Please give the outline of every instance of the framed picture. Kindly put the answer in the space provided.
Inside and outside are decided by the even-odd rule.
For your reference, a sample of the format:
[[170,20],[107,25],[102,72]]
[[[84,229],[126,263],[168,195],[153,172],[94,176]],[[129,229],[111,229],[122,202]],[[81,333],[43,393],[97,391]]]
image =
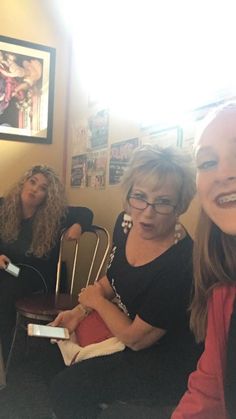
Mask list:
[[108,137],[109,117],[109,113],[107,109],[101,109],[99,110],[93,110],[90,115],[88,119],[89,133],[89,149],[100,148],[106,147],[108,143]]
[[148,143],[149,144],[157,144],[161,147],[176,146],[181,146],[182,144],[182,130],[180,126],[171,126],[156,131],[151,129],[142,136],[141,141],[143,145]]
[[55,49],[45,46],[11,38],[0,36],[0,139],[35,143],[50,144],[52,140],[53,107],[54,91],[55,55]]

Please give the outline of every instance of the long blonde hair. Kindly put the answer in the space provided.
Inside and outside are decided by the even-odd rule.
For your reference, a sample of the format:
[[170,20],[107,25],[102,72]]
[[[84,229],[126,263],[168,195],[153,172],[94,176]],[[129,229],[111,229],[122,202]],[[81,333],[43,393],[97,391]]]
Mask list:
[[62,219],[66,214],[66,202],[64,188],[59,178],[51,167],[43,165],[37,165],[28,170],[19,181],[5,196],[3,203],[0,207],[0,239],[9,243],[16,241],[20,231],[23,215],[21,201],[21,194],[23,186],[28,179],[35,175],[40,173],[47,179],[48,183],[47,194],[45,199],[42,204],[38,207],[36,212],[33,217],[32,236],[32,241],[28,253],[38,257],[46,256],[55,245],[60,231]]
[[[194,333],[198,342],[203,341],[206,335],[207,317],[207,306],[208,300],[214,288],[223,284],[229,284],[236,283],[236,237],[227,234],[220,230],[212,221],[202,208],[201,210],[196,230],[193,253],[194,275],[194,295],[191,308],[190,326]],[[232,112],[236,113],[236,102],[229,102],[219,107],[208,114],[204,121],[197,137],[197,142],[211,121],[223,112]]]
[[190,325],[196,337],[197,341],[203,341],[206,334],[207,312],[207,302],[214,288],[226,283],[229,284],[236,283],[236,237],[227,234],[223,232],[216,226],[202,208],[197,227],[193,256],[195,285],[194,296],[191,307],[191,312]]

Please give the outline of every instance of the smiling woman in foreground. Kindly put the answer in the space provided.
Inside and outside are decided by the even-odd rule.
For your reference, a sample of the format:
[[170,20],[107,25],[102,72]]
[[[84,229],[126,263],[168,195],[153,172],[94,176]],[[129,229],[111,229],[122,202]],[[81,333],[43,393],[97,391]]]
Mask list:
[[205,350],[199,361],[197,371],[192,374],[189,379],[188,390],[173,415],[171,419],[232,419],[236,417],[236,293],[236,103],[232,103],[222,107],[208,117],[200,135],[196,142],[197,187],[202,207],[196,238],[194,267],[195,271],[195,296],[192,304],[191,325],[198,340],[205,340]]
[[135,152],[123,179],[123,192],[125,212],[119,216],[114,230],[113,243],[107,274],[100,281],[81,292],[79,296],[80,305],[71,311],[60,313],[53,324],[68,327],[71,332],[75,330],[84,314],[84,307],[97,311],[113,334],[126,345],[126,349],[122,352],[83,361],[64,370],[54,380],[51,393],[53,408],[58,418],[96,418],[100,410],[98,405],[116,400],[128,400],[144,398],[157,400],[161,403],[177,401],[184,389],[187,375],[193,368],[196,362],[194,341],[188,326],[189,321],[187,311],[189,305],[192,282],[192,240],[178,220],[179,216],[186,211],[195,193],[194,172],[190,156],[175,148],[161,149],[157,147],[146,146]]

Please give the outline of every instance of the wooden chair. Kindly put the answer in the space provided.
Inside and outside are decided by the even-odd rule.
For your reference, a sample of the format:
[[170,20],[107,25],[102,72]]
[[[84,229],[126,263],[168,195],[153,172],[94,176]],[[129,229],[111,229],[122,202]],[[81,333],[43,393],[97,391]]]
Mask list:
[[[78,298],[77,294],[79,289],[98,280],[104,267],[110,247],[110,235],[106,228],[98,225],[93,225],[89,231],[82,234],[80,242],[74,240],[74,249],[69,293],[60,293],[62,260],[63,250],[65,244],[64,233],[61,238],[58,262],[57,267],[57,274],[55,292],[54,294],[38,294],[20,299],[16,303],[16,308],[17,316],[15,329],[10,354],[8,358],[6,369],[8,368],[18,329],[22,326],[25,328],[28,323],[47,323],[51,321],[57,316],[60,311],[69,310],[75,307],[78,303]],[[80,253],[82,253],[83,265],[87,265],[86,281],[82,281],[77,273],[77,269],[80,261],[79,260]],[[89,248],[83,249],[83,238],[87,239],[87,246],[89,241]],[[84,256],[83,250],[86,252]]]

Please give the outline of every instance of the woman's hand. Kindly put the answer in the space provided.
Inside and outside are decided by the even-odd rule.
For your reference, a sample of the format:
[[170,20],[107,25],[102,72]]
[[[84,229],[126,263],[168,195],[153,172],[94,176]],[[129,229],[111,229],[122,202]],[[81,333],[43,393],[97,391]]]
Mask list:
[[79,301],[82,305],[92,309],[96,309],[98,303],[101,302],[101,299],[105,299],[104,291],[102,286],[97,281],[94,285],[90,285],[87,287],[82,289],[79,295]]
[[65,239],[68,240],[79,240],[80,237],[82,233],[82,229],[80,225],[76,223],[71,226],[71,227],[66,230],[65,235]]
[[54,320],[54,321],[50,323],[51,326],[55,326],[66,327],[69,331],[69,333],[71,333],[75,330],[79,323],[84,317],[84,313],[79,309],[79,306],[78,306],[71,310],[67,310],[60,313],[58,315]]
[[6,269],[7,266],[10,261],[10,259],[5,255],[0,255],[0,269]]

